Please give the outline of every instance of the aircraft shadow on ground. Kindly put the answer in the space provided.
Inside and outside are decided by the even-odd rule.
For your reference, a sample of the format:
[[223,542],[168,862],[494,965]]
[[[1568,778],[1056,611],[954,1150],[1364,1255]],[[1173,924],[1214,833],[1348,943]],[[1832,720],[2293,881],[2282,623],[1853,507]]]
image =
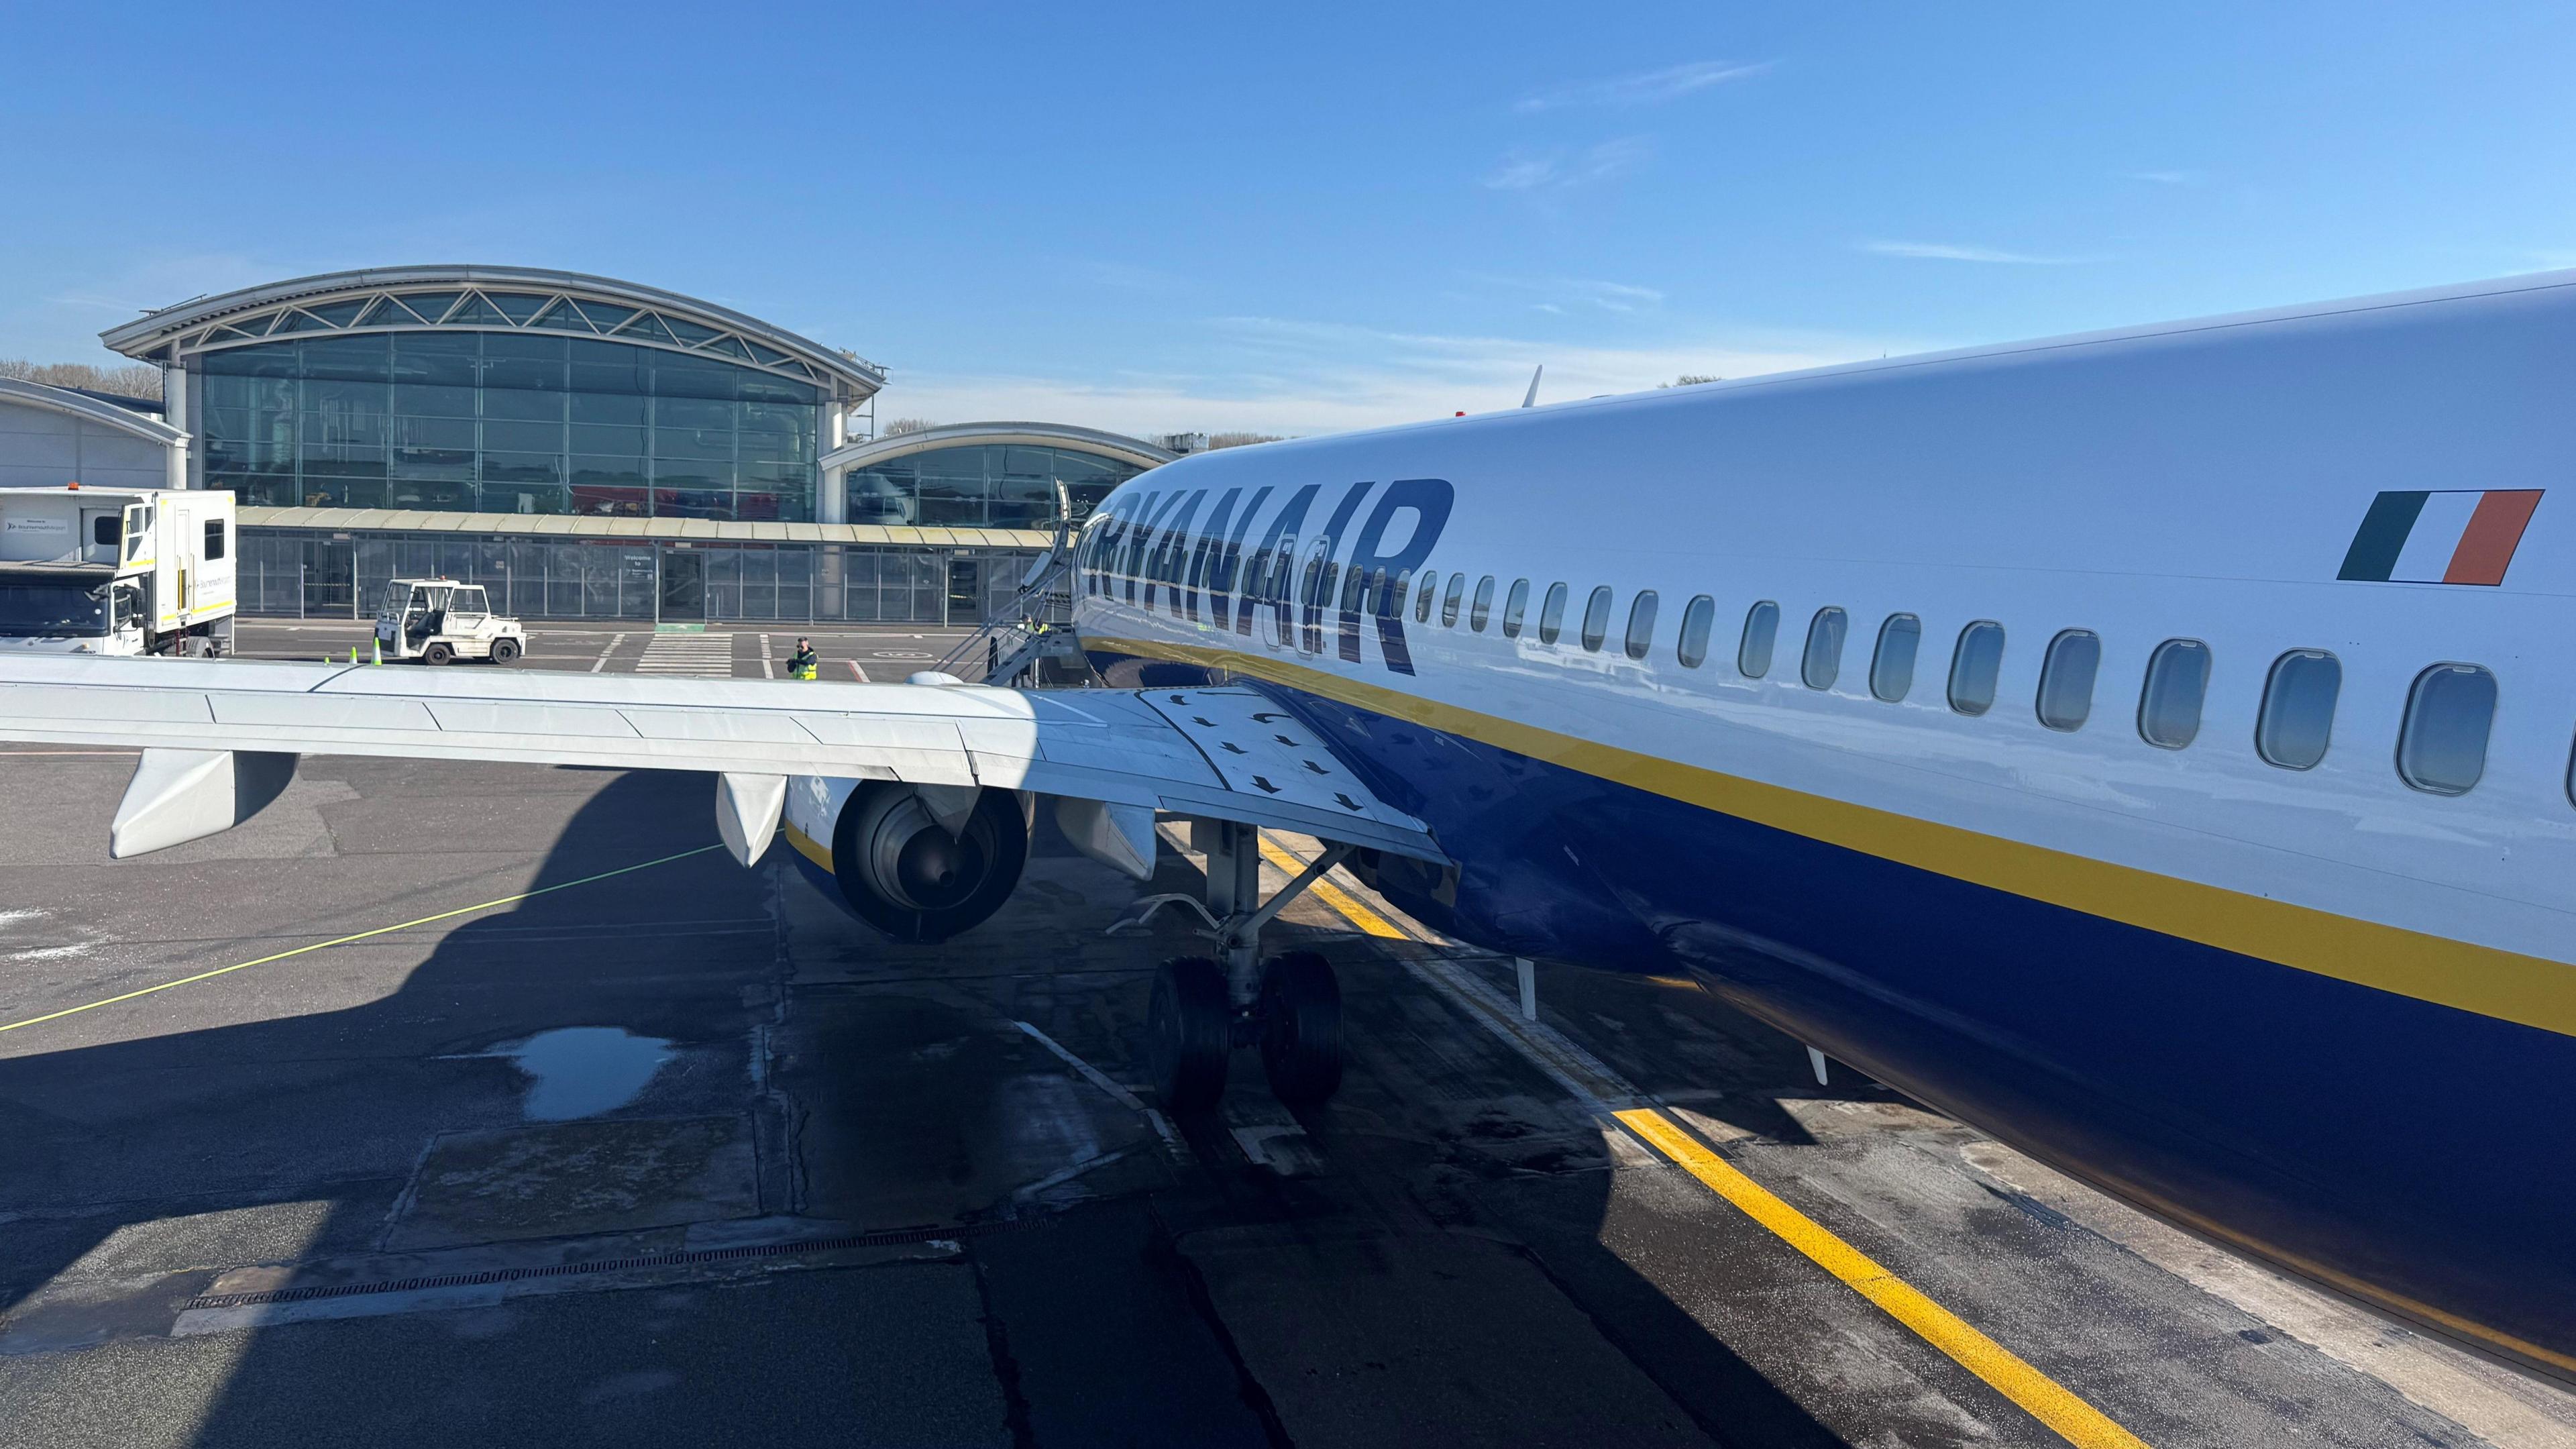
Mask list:
[[[787,870],[743,872],[719,852],[533,899],[458,926],[387,996],[354,1007],[0,1059],[0,1316],[16,1330],[49,1313],[65,1344],[117,1336],[118,1323],[51,1306],[75,1280],[150,1277],[168,1302],[202,1294],[217,1270],[257,1263],[465,1245],[508,1219],[424,1211],[424,1153],[453,1151],[464,1182],[529,1125],[524,1075],[491,1047],[553,1028],[616,1027],[721,1061],[779,979],[778,939],[740,924],[770,914],[769,890],[807,891]],[[1604,1336],[1722,1442],[1825,1446],[1843,1442],[1601,1240],[1612,1175],[1598,1171],[1521,1174],[1466,1185],[1484,1233],[1504,1232]],[[739,1132],[704,1127],[644,1144],[664,1174],[638,1191],[695,1194],[705,1217],[787,1211],[795,1190],[769,1176],[798,1112],[736,1084],[725,1098],[650,1097],[588,1121],[588,1130],[738,1118]],[[530,883],[553,886],[709,843],[706,778],[639,772],[607,781],[577,807]],[[1353,1187],[1339,1168],[1316,1183],[1280,1183],[1223,1152],[1221,1127],[1191,1124],[1208,1181],[1134,1185],[1177,1204],[1157,1217],[1178,1226],[1342,1218],[1368,1227],[1375,1187]],[[313,1421],[325,1323],[254,1332],[202,1414],[196,1444],[246,1443]],[[344,1383],[318,1395],[396,1435],[438,1394],[401,1385],[402,1364],[383,1364],[377,1388]],[[1125,1059],[1097,1063],[1120,1080],[1141,1081],[1146,966],[1178,942],[1133,942],[1135,970],[1111,986]],[[1407,1172],[1421,1166],[1338,1103],[1302,1116],[1326,1152]],[[948,1074],[935,1101],[959,1133],[983,1129],[1016,1104],[976,1098],[973,1074]],[[1136,1281],[1195,1271],[1166,1241],[1138,1255]],[[914,961],[991,971],[972,937]],[[1196,871],[1168,854],[1152,890],[1186,888]],[[334,950],[278,964],[286,970],[330,973]],[[724,1197],[746,1154],[759,1161],[735,1200]],[[1493,1050],[1479,1028],[1445,1005],[1455,1029]],[[1128,890],[1103,870],[1085,890]],[[1257,1057],[1245,1053],[1237,1070],[1257,1088]],[[619,1148],[604,1138],[580,1144],[594,1158]],[[852,953],[879,950],[850,923]],[[1749,1127],[1795,1132],[1787,1115]],[[852,1295],[868,1291],[861,1273],[842,1277]],[[1376,1005],[1352,1012],[1364,1032]],[[1069,855],[1055,839],[1039,855]]]

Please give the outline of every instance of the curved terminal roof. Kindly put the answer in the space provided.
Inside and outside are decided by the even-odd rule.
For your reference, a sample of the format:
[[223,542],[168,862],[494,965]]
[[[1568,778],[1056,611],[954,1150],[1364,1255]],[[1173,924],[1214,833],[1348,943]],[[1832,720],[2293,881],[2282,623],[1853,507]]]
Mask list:
[[1015,421],[1001,421],[950,425],[890,435],[845,446],[821,457],[820,464],[826,470],[864,469],[915,454],[954,446],[1000,444],[1056,447],[1111,457],[1148,469],[1175,460],[1179,455],[1142,440],[1110,432],[1068,425]]
[[0,378],[0,402],[23,404],[87,420],[157,445],[166,446],[184,441],[189,435],[159,418],[135,412],[76,391],[21,380]]
[[544,269],[465,265],[426,265],[326,273],[190,300],[101,333],[106,346],[131,358],[165,364],[184,354],[255,343],[287,335],[449,328],[602,336],[616,341],[714,357],[825,387],[844,402],[865,399],[885,385],[885,369],[719,305],[616,279]]

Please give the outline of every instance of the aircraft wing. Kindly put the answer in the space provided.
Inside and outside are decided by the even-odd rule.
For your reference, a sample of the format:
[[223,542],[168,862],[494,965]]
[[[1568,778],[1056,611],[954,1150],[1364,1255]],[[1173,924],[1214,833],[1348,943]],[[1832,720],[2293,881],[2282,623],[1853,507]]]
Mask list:
[[[348,755],[702,771],[738,777],[814,776],[892,780],[923,786],[994,787],[1276,828],[1433,862],[1447,860],[1420,821],[1378,799],[1318,738],[1257,693],[1242,688],[1021,691],[971,686],[652,678],[545,671],[17,655],[0,658],[0,740],[269,757]],[[192,757],[162,756],[174,768]]]

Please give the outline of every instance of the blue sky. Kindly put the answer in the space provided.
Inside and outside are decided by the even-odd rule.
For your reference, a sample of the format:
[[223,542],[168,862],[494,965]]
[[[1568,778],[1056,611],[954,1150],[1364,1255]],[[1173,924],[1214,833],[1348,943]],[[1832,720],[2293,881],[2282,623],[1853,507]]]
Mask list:
[[1548,399],[1634,389],[1686,371],[1727,375],[2576,265],[2576,6],[1706,4],[1601,17],[1585,6],[1150,7],[716,6],[642,0],[617,7],[141,5],[0,7],[0,356],[103,361],[94,334],[145,307],[290,275],[371,264],[487,260],[609,274],[723,302],[890,367],[882,413],[949,421],[1025,415],[1134,431],[1243,428],[1299,433],[1509,406],[1542,361]]

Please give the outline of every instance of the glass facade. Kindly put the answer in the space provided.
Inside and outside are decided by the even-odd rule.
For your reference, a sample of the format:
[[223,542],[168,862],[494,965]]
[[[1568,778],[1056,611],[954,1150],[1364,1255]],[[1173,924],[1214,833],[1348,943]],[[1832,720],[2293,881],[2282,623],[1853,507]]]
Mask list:
[[378,598],[392,578],[441,577],[484,585],[498,611],[530,619],[703,619],[711,621],[970,623],[1007,608],[1031,557],[1027,552],[850,545],[693,543],[686,547],[635,540],[562,540],[364,533],[342,538],[293,529],[244,529],[237,575],[242,612],[256,616],[352,618]]
[[849,523],[1017,528],[1043,527],[1057,512],[1057,484],[1063,484],[1077,520],[1117,485],[1145,470],[1121,459],[1058,447],[993,444],[961,444],[919,451],[847,474]]
[[196,428],[206,487],[231,488],[253,505],[804,521],[813,517],[821,391],[814,386],[712,358],[600,339],[444,328],[431,331],[316,336],[208,351],[191,360],[201,386]]

